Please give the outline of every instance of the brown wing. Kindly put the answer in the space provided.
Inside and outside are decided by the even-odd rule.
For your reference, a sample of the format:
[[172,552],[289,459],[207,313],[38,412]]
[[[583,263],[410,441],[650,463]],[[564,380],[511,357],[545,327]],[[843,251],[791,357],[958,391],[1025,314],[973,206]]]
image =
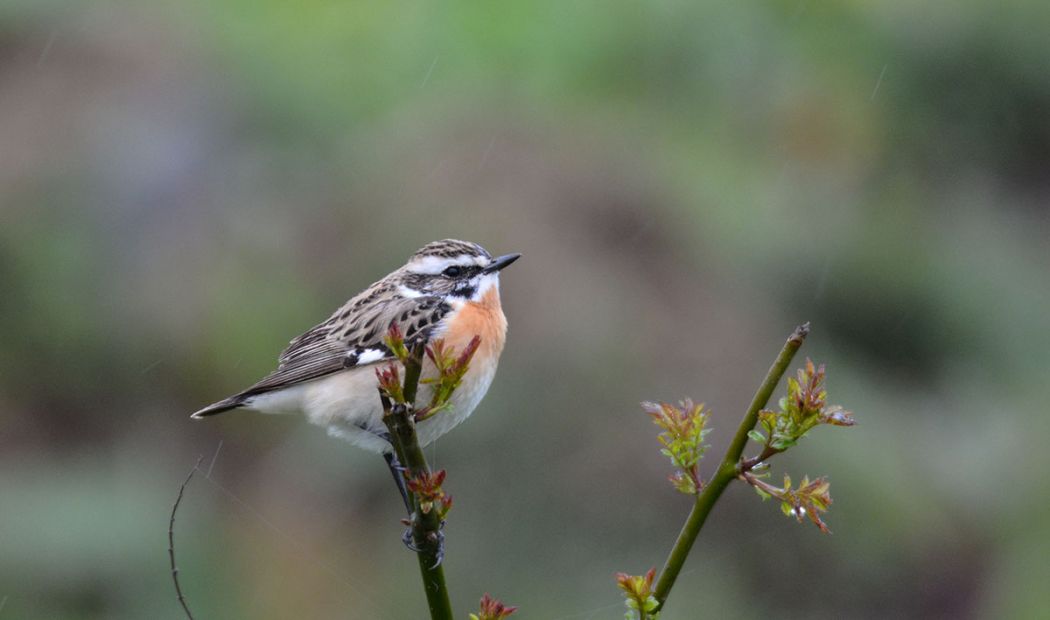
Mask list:
[[237,407],[248,397],[256,394],[277,390],[350,368],[372,364],[392,359],[392,354],[382,341],[391,323],[397,322],[409,344],[429,339],[431,332],[451,308],[439,298],[431,296],[409,297],[394,295],[381,281],[350,300],[327,320],[294,339],[279,357],[279,365],[275,371],[248,389],[195,413],[193,417],[202,417]]
[[282,388],[338,371],[391,359],[392,354],[382,341],[391,323],[397,322],[409,342],[428,338],[431,330],[449,309],[438,297],[421,297],[409,298],[397,296],[385,300],[355,305],[357,298],[349,302],[324,322],[293,340],[280,356],[278,369],[246,391],[245,395]]

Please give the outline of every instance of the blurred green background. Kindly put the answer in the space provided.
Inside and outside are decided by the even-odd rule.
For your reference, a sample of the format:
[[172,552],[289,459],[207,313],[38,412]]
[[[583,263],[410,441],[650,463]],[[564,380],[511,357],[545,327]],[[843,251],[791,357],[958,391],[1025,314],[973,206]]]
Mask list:
[[0,618],[180,618],[167,567],[167,516],[180,483],[200,455],[210,475],[191,482],[175,528],[183,586],[198,618],[420,618],[426,615],[414,558],[401,546],[401,505],[381,459],[339,442],[301,419],[235,413],[195,423],[187,415],[268,373],[284,344],[433,238],[458,237],[524,256],[502,279],[510,339],[495,384],[474,417],[427,451],[457,501],[449,525],[446,569],[455,606],[463,618],[484,591],[521,606],[520,618],[580,620],[623,617],[612,574],[660,566],[690,506],[665,480],[669,470],[638,400],[692,397],[714,409],[713,454],[719,454],[783,339],[798,321],[814,322],[803,355],[828,363],[831,400],[856,412],[859,427],[821,430],[774,465],[774,473],[830,475],[835,503],[827,517],[833,536],[789,520],[742,485],[732,486],[711,517],[670,600],[663,618],[1029,618],[1050,616],[1050,503],[1047,390],[1050,367],[1050,4],[1043,2],[634,2],[603,0],[511,2],[78,2],[10,0],[0,5]]

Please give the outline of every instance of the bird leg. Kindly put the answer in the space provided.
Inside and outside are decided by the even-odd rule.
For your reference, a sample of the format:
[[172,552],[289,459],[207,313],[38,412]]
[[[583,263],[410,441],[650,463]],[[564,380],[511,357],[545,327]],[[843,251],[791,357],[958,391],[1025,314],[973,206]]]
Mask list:
[[392,452],[388,453],[384,453],[384,457],[390,470],[404,503],[407,512],[410,516],[413,510],[409,494],[404,477],[405,467],[401,465],[396,455]]
[[[409,524],[402,536],[402,541],[409,550],[418,553],[425,551],[414,542],[412,522],[415,517],[414,510],[407,487],[404,474],[407,468],[401,465],[395,453],[392,451],[383,455],[385,459],[404,502],[409,519],[405,521]],[[429,535],[436,538],[435,564],[430,569],[436,568],[442,563],[444,556],[444,540],[445,536],[443,530],[446,523],[442,520],[438,531]],[[390,442],[389,433],[379,433],[379,435]]]

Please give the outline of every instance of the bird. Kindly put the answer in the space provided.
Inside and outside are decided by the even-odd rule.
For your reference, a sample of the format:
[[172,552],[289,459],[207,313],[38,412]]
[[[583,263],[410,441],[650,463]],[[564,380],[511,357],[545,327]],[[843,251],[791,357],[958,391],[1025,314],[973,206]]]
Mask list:
[[[326,320],[293,339],[279,357],[276,370],[243,391],[209,405],[192,414],[196,420],[236,409],[265,413],[302,413],[312,423],[326,428],[329,434],[384,455],[401,487],[394,451],[382,417],[384,412],[378,390],[377,366],[397,359],[383,341],[392,323],[398,326],[409,348],[439,338],[455,350],[463,350],[476,335],[481,339],[465,376],[450,400],[451,407],[418,423],[417,434],[421,446],[426,446],[467,418],[482,400],[493,380],[506,339],[507,321],[500,302],[499,273],[522,255],[515,253],[494,257],[479,244],[453,239],[429,242],[410,256],[406,263],[347,301]],[[431,384],[421,380],[417,397],[420,402],[429,402]],[[433,363],[425,358],[422,373],[423,380],[436,375]]]

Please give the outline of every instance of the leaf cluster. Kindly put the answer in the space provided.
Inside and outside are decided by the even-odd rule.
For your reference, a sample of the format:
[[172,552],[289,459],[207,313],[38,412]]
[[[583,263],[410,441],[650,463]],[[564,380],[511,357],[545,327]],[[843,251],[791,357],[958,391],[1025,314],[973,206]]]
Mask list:
[[[431,399],[428,404],[414,411],[414,421],[420,422],[448,408],[452,396],[459,387],[481,342],[480,336],[475,335],[463,350],[458,352],[441,338],[435,339],[425,347],[425,354],[435,368],[434,376],[422,379],[418,383],[432,385]],[[394,403],[411,405],[415,403],[407,403],[405,390],[402,384],[399,364],[406,368],[413,362],[412,353],[407,346],[398,324],[394,322],[389,327],[384,339],[385,345],[399,361],[377,367],[375,371],[378,379],[381,392]]]
[[394,356],[403,364],[407,362],[411,356],[411,353],[405,342],[403,334],[397,322],[395,321],[389,325],[388,330],[384,338],[384,343]]
[[445,470],[438,470],[437,472],[421,471],[412,476],[406,472],[406,488],[415,495],[418,500],[419,509],[425,515],[436,508],[439,519],[444,520],[453,503],[452,496],[445,493],[441,487],[447,475]]
[[832,503],[829,482],[822,476],[811,481],[805,476],[800,485],[793,489],[790,477],[785,474],[783,487],[777,487],[762,480],[770,474],[757,474],[753,472],[766,468],[765,460],[792,447],[813,428],[819,425],[851,426],[855,424],[852,414],[838,406],[827,406],[827,393],[824,383],[826,375],[824,364],[817,366],[808,358],[804,367],[798,370],[796,377],[789,377],[787,395],[779,400],[780,411],[764,410],[759,412],[758,423],[764,432],[753,429],[747,434],[750,438],[763,444],[763,450],[758,456],[741,461],[739,468],[740,477],[754,488],[763,499],[774,497],[781,501],[781,508],[786,516],[793,516],[800,522],[807,517],[825,534],[830,531],[820,517]]
[[470,362],[480,346],[480,336],[475,335],[459,354],[442,339],[436,339],[426,347],[426,355],[436,369],[436,375],[430,378],[422,379],[421,383],[432,385],[432,395],[429,404],[416,412],[416,420],[421,421],[430,417],[448,407],[452,395],[460,385],[464,376],[469,369]]
[[810,481],[808,477],[804,477],[797,488],[792,489],[792,482],[789,476],[785,475],[783,487],[777,487],[764,481],[752,474],[747,474],[745,478],[763,499],[774,497],[781,501],[781,509],[785,516],[794,517],[800,522],[806,517],[823,532],[830,533],[830,531],[819,515],[826,512],[832,503],[830,492],[830,484],[824,476]]
[[827,392],[824,386],[825,374],[825,365],[816,366],[807,358],[805,367],[797,371],[797,377],[788,377],[788,394],[779,401],[780,411],[764,410],[759,412],[759,424],[764,432],[753,430],[749,433],[749,437],[765,445],[767,452],[776,453],[781,452],[793,446],[813,428],[822,424],[841,426],[851,426],[855,423],[850,412],[844,410],[839,406],[827,406]]
[[625,604],[628,610],[625,614],[626,620],[658,620],[659,614],[659,602],[653,594],[653,584],[655,577],[655,568],[651,568],[645,575],[638,576],[630,575],[621,572],[616,574],[617,585],[623,591],[625,598]]
[[403,405],[407,404],[401,379],[399,370],[395,362],[390,364],[382,365],[376,367],[375,371],[381,393],[394,403]]
[[470,620],[502,620],[515,612],[518,608],[514,606],[508,606],[486,593],[481,599],[478,614],[470,614]]
[[657,437],[663,447],[660,452],[668,457],[677,470],[670,476],[670,480],[677,490],[685,494],[697,495],[703,487],[703,481],[699,469],[699,464],[708,446],[703,440],[711,429],[706,428],[709,412],[704,409],[704,404],[694,404],[691,399],[685,399],[677,405],[666,403],[643,402],[642,407],[650,416],[654,423],[664,430]]

